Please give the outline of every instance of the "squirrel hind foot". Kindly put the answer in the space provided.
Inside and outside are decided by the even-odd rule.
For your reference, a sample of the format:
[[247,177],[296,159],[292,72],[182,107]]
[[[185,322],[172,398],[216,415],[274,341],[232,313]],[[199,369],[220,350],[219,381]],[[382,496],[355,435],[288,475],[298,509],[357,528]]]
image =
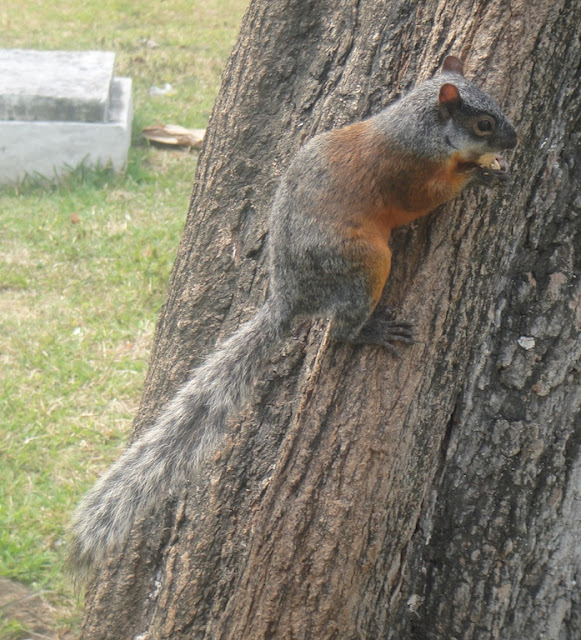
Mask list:
[[381,346],[387,349],[396,357],[401,357],[401,353],[394,343],[400,342],[406,344],[414,344],[417,342],[414,337],[413,325],[408,322],[395,320],[377,316],[364,326],[359,333],[351,342],[354,344],[369,344]]
[[384,347],[397,357],[401,357],[400,351],[397,348],[394,343],[415,344],[414,331],[413,323],[394,319],[392,310],[388,307],[383,307],[375,311],[372,316],[368,319],[358,331],[351,334],[342,336],[336,328],[333,334],[333,338],[355,345],[376,345]]

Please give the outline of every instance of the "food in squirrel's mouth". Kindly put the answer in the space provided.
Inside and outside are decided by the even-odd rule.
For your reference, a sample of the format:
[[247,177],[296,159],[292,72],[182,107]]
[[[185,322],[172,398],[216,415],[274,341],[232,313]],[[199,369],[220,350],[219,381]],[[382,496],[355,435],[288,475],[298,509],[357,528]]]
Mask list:
[[497,171],[507,171],[508,167],[506,162],[503,157],[497,154],[493,153],[489,153],[483,155],[479,157],[477,161],[478,165],[484,168],[491,169]]

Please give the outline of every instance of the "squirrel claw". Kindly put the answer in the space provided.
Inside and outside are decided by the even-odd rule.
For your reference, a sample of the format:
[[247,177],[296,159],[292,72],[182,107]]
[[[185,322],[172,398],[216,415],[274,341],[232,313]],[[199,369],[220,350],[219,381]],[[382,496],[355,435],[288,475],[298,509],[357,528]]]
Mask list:
[[508,182],[509,178],[509,174],[505,171],[482,168],[475,173],[475,180],[479,183],[485,186],[494,186],[498,184],[504,184]]

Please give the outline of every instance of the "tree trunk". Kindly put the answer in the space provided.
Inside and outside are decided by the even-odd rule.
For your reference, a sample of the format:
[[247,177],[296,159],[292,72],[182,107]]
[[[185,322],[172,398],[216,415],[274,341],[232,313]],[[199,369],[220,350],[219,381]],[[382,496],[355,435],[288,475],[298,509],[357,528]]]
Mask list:
[[518,639],[572,640],[580,637],[581,456],[579,363],[581,347],[580,228],[580,2],[454,0],[325,2],[312,0],[254,0],[245,16],[240,37],[227,66],[200,161],[188,218],[156,338],[136,433],[147,427],[197,363],[257,307],[265,297],[268,213],[278,178],[301,143],[315,133],[373,114],[415,83],[435,73],[446,53],[455,52],[466,61],[467,75],[496,97],[519,131],[519,144],[511,159],[512,179],[505,191],[474,191],[396,234],[387,301],[416,326],[417,342],[396,359],[380,348],[341,346],[329,341],[326,322],[300,326],[271,361],[245,413],[234,418],[230,433],[190,487],[179,487],[163,514],[139,524],[128,547],[95,577],[88,590],[83,638],[326,639]]

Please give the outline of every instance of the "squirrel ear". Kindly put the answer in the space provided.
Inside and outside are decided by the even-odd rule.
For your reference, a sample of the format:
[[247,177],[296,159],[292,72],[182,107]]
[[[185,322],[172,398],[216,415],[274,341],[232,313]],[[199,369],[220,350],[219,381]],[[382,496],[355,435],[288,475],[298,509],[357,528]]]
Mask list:
[[449,119],[460,105],[461,101],[460,95],[457,87],[451,83],[445,83],[440,87],[439,96],[439,108],[441,113],[445,119]]
[[450,72],[459,74],[464,76],[463,63],[457,56],[450,55],[445,58],[443,64],[442,71],[446,72]]

